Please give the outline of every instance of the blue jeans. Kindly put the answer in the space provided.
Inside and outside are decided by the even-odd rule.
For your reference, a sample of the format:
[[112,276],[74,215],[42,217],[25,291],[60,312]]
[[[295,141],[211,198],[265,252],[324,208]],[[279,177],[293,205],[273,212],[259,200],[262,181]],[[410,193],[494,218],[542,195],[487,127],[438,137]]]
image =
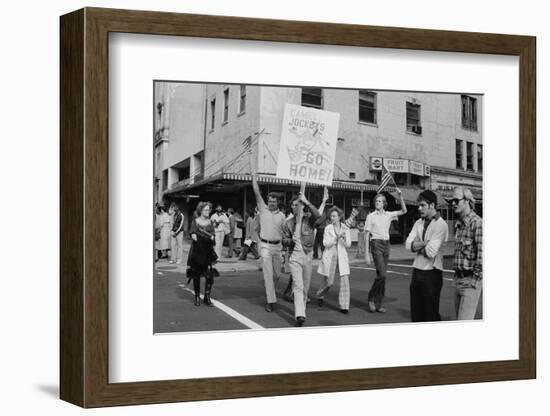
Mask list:
[[480,281],[476,282],[472,277],[465,277],[457,278],[456,276],[454,281],[455,287],[454,297],[457,320],[474,320],[477,309],[478,303],[482,289],[482,282]]

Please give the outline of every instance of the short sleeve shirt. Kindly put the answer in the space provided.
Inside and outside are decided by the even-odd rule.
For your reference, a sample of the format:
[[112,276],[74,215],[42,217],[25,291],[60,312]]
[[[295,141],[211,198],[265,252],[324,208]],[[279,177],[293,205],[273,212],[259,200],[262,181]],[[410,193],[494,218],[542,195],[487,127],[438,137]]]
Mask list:
[[260,238],[270,241],[279,241],[282,239],[283,231],[283,227],[285,219],[284,214],[278,210],[274,211],[270,211],[265,205],[258,205],[259,212],[260,228]]
[[390,239],[389,232],[390,226],[392,221],[398,217],[398,211],[374,211],[368,215],[366,221],[364,229],[371,234],[371,239],[388,240]]

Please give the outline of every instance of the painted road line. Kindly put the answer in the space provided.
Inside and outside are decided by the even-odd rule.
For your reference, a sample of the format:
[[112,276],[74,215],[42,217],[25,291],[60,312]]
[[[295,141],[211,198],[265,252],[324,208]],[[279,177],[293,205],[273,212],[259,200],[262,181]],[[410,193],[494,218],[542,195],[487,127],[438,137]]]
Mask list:
[[[221,310],[242,324],[246,326],[251,329],[265,329],[265,328],[253,321],[221,302],[212,298],[211,299],[213,305]],[[194,294],[194,291],[186,287],[179,285],[182,289],[191,293]]]
[[[413,266],[412,265],[396,264],[392,263],[388,263],[388,266],[392,266],[408,268],[413,268]],[[454,270],[444,269],[443,268],[443,272],[452,273],[454,273]]]
[[[350,268],[357,269],[369,270],[376,271],[376,269],[374,268],[365,267],[355,266],[350,266]],[[387,269],[387,273],[391,273],[406,276],[410,276],[410,273],[405,273],[388,270]]]
[[[411,277],[411,274],[409,273],[405,273],[388,270],[387,269],[387,273],[391,273],[409,277]],[[355,266],[350,266],[350,268],[356,269],[371,270],[375,271],[376,270],[375,268],[371,268]],[[453,279],[444,277],[443,279],[449,281],[453,281]],[[446,271],[448,270],[443,270]]]

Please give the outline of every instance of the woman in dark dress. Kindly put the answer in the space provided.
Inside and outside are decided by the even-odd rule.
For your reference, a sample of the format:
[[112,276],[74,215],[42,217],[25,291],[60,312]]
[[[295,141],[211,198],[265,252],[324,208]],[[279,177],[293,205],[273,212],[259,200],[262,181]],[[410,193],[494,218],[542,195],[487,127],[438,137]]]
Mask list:
[[195,305],[200,306],[200,278],[205,276],[205,288],[203,301],[206,306],[213,306],[210,298],[214,277],[217,273],[216,269],[212,269],[212,264],[217,261],[217,256],[214,250],[215,240],[215,230],[210,218],[211,204],[207,202],[199,202],[196,210],[195,217],[192,221],[190,229],[190,233],[192,241],[187,264],[188,265],[187,274],[188,280],[193,279],[193,284],[195,296]]

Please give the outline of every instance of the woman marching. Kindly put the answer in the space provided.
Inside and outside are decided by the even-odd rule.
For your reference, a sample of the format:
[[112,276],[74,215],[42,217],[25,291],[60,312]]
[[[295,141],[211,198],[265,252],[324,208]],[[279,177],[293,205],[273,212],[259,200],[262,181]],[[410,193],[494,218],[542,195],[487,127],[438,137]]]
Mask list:
[[336,272],[338,272],[340,278],[339,301],[340,313],[348,314],[350,305],[349,262],[346,248],[351,246],[350,232],[349,227],[343,224],[344,214],[342,210],[337,207],[332,207],[329,212],[330,224],[326,226],[324,231],[323,244],[325,248],[322,255],[322,259],[317,272],[325,277],[322,285],[316,293],[317,301],[319,306],[323,305],[325,295],[333,284]]
[[200,306],[200,278],[205,276],[205,288],[203,300],[204,304],[208,306],[213,306],[212,302],[210,298],[214,277],[217,273],[216,269],[212,269],[212,264],[218,259],[214,249],[215,241],[215,229],[210,219],[211,205],[209,202],[199,202],[196,210],[195,217],[191,223],[190,232],[192,242],[187,263],[188,267],[187,272],[188,281],[193,279],[193,284],[195,296],[194,306]]

